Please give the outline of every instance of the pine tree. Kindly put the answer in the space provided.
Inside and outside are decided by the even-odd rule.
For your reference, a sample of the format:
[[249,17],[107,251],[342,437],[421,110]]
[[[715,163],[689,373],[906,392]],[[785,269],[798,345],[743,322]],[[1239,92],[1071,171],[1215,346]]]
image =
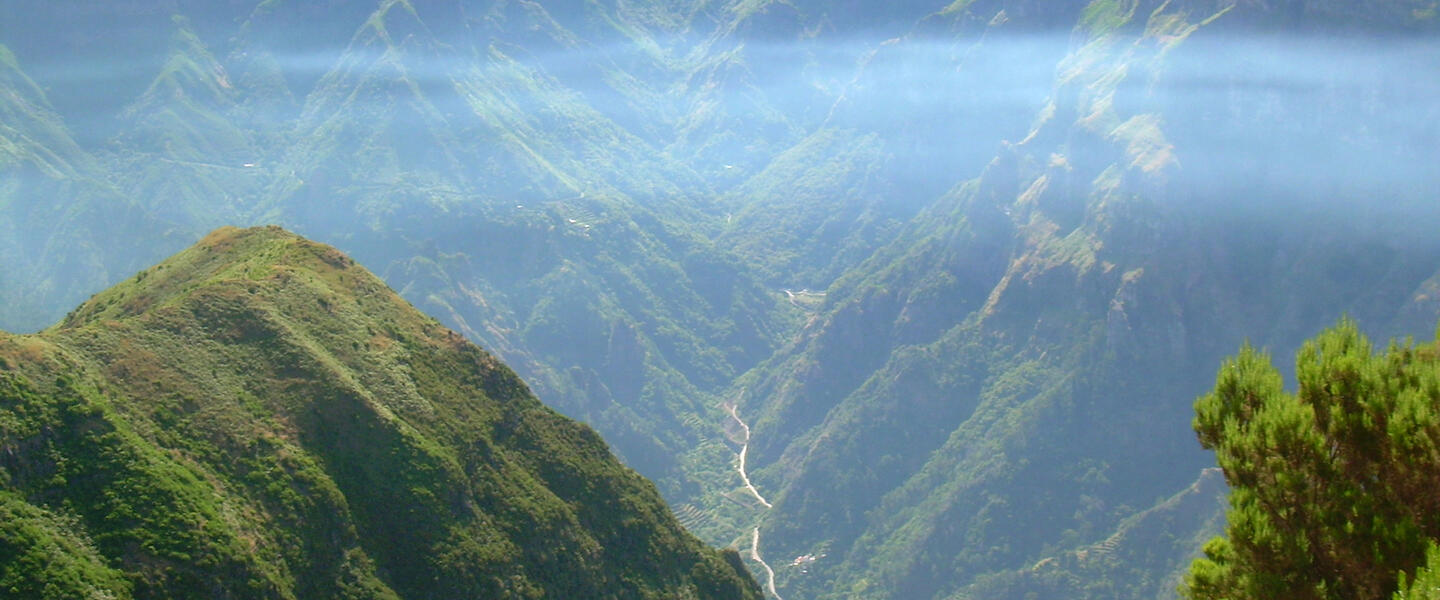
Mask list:
[[1388,598],[1396,590],[1399,573],[1412,573],[1424,560],[1427,547],[1440,533],[1440,378],[1437,346],[1392,345],[1378,356],[1353,321],[1345,320],[1304,345],[1297,358],[1298,393],[1285,393],[1281,377],[1267,355],[1247,345],[1221,368],[1214,391],[1197,400],[1194,426],[1204,447],[1214,450],[1231,488],[1226,537],[1210,541],[1190,569],[1183,592],[1194,599],[1286,598],[1363,600]]
[[1399,582],[1399,589],[1391,600],[1440,600],[1440,548],[1432,544],[1427,551],[1425,564],[1416,571],[1413,579],[1407,578],[1402,572]]

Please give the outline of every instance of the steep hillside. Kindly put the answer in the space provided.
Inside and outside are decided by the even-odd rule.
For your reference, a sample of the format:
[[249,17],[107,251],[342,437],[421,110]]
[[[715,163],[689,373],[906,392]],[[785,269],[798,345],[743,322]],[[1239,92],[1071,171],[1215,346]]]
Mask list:
[[651,484],[616,461],[593,431],[544,408],[510,370],[453,332],[419,313],[339,251],[270,229],[219,229],[194,247],[95,297],[42,334],[0,337],[0,494],[6,514],[0,576],[11,591],[43,593],[42,597],[122,597],[387,598],[434,597],[759,598],[736,553],[711,551],[680,529]]
[[[739,546],[783,598],[1156,597],[1173,591],[1177,572],[1219,524],[1211,460],[1189,432],[1190,406],[1221,358],[1246,338],[1283,353],[1348,311],[1380,336],[1430,333],[1440,313],[1440,242],[1436,242],[1440,101],[1440,26],[1433,0],[909,0],[898,2],[610,0],[333,0],[127,0],[98,7],[16,0],[1,21],[0,108],[0,320],[19,330],[40,329],[87,296],[221,224],[279,223],[369,264],[399,294],[513,367],[545,403],[596,428],[626,463],[652,479],[688,528],[715,544]],[[63,548],[62,519],[36,525]],[[97,553],[69,553],[80,571]]]
[[[780,569],[780,592],[787,597],[1019,597],[1038,591],[1070,597],[1149,597],[1172,594],[1180,569],[1199,546],[1168,542],[1151,549],[1144,571],[1116,570],[1082,559],[1110,549],[1155,502],[1191,485],[1210,462],[1187,431],[1189,408],[1227,347],[1245,339],[1287,349],[1347,311],[1386,333],[1419,334],[1432,328],[1437,315],[1414,310],[1440,265],[1440,246],[1409,225],[1435,222],[1435,178],[1406,157],[1433,156],[1431,121],[1416,121],[1420,136],[1382,125],[1396,116],[1383,106],[1357,104],[1350,72],[1281,61],[1298,79],[1329,78],[1308,91],[1254,98],[1234,80],[1213,96],[1181,92],[1187,78],[1209,76],[1192,63],[1289,50],[1284,42],[1229,37],[1270,21],[1263,8],[1157,3],[1091,3],[1076,34],[1082,39],[1060,63],[1050,103],[982,172],[918,214],[889,243],[835,282],[797,342],[740,381],[741,412],[750,414],[750,477],[769,502],[760,530],[770,562],[824,555],[800,568]],[[1217,503],[1194,503],[1161,538],[1193,541],[1214,533]],[[1432,93],[1379,72],[1368,89],[1400,99],[1389,110]],[[1322,53],[1326,44],[1355,44],[1336,56],[1355,61],[1371,41],[1337,38],[1300,43]],[[1255,79],[1283,81],[1282,74],[1250,71]],[[1368,202],[1377,192],[1388,199],[1380,208]]]
[[[337,245],[372,265],[407,297],[513,364],[550,404],[603,430],[627,461],[658,479],[670,498],[697,497],[714,482],[683,463],[712,464],[714,451],[687,459],[704,438],[719,439],[723,415],[711,394],[773,351],[788,321],[783,302],[760,286],[739,261],[706,240],[708,184],[660,148],[669,141],[685,97],[670,92],[691,68],[677,39],[705,36],[703,14],[588,4],[580,11],[550,11],[537,4],[484,6],[466,2],[338,3],[323,26],[307,27],[314,10],[301,3],[264,3],[249,11],[201,4],[177,6],[174,19],[154,6],[120,10],[122,26],[91,44],[147,33],[170,42],[135,46],[126,62],[157,65],[147,82],[114,86],[138,94],[121,105],[94,103],[85,119],[104,121],[115,136],[91,149],[117,195],[135,199],[152,224],[118,226],[113,232],[165,231],[170,236],[132,235],[122,256],[156,260],[173,249],[167,240],[199,234],[219,224],[276,222]],[[17,21],[50,24],[68,33],[55,41],[12,32],[45,65],[69,56],[68,68],[106,68],[106,59],[65,42],[95,26],[91,16],[58,23],[53,9],[26,2]],[[26,295],[40,275],[14,272],[17,301],[3,309],[14,329],[35,328],[114,276],[95,268],[78,284],[46,297]],[[26,263],[45,264],[34,244],[19,244],[14,252]],[[41,72],[58,90],[69,90],[59,67]]]
[[[170,233],[171,225],[149,213],[139,203],[121,194],[108,180],[109,170],[76,142],[62,117],[55,111],[43,88],[31,79],[14,53],[0,44],[0,261],[5,265],[0,274],[0,327],[32,329],[60,314],[54,307],[73,303],[153,261],[155,248],[177,251],[183,243]],[[148,232],[142,239],[135,236],[134,232]]]

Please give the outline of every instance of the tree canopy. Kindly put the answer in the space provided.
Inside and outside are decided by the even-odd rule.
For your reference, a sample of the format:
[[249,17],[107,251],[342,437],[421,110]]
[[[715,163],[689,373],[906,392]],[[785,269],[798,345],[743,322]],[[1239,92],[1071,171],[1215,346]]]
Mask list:
[[[1226,537],[1212,539],[1191,567],[1182,592],[1191,598],[1381,599],[1395,594],[1403,577],[1411,576],[1425,563],[1427,549],[1440,535],[1440,498],[1436,485],[1440,470],[1440,352],[1435,344],[1394,343],[1378,355],[1353,321],[1347,319],[1303,345],[1296,359],[1297,392],[1289,394],[1268,355],[1248,345],[1221,367],[1214,390],[1197,401],[1194,427],[1203,446],[1213,450],[1231,488]],[[1417,585],[1400,597],[1426,597]],[[1424,569],[1419,579],[1434,578]]]

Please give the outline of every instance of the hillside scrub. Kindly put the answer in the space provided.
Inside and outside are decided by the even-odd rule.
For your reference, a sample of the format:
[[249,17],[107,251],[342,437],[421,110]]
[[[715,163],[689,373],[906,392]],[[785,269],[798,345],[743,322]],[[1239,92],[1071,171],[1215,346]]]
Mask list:
[[519,378],[499,361],[419,312],[342,253],[275,228],[219,229],[194,247],[95,297],[41,334],[0,338],[0,597],[103,598],[760,598],[736,551],[711,550],[682,530],[651,483],[620,464],[594,431],[541,405]]

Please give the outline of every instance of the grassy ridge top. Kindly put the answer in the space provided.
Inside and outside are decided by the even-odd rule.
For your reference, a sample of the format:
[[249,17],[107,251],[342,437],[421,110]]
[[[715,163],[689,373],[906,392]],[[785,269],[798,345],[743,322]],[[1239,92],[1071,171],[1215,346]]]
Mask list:
[[[507,367],[416,310],[343,254],[276,228],[226,229],[85,303],[55,327],[34,336],[0,336],[0,507],[14,518],[1,534],[0,590],[44,597],[144,597],[365,598],[450,597],[759,598],[736,554],[710,551],[679,528],[650,483],[619,464],[594,432],[543,407]],[[57,553],[75,560],[49,561]]]

